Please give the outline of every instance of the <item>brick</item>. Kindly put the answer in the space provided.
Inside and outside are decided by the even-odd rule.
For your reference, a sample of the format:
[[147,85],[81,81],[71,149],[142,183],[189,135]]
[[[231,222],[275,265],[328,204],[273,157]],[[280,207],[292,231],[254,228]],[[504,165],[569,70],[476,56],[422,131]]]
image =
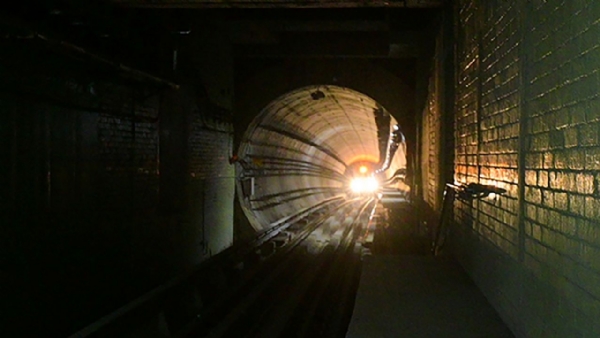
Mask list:
[[567,182],[567,189],[565,189],[569,192],[577,192],[578,190],[577,185],[578,183],[577,178],[577,174],[576,172],[568,171],[570,172],[566,172]]
[[583,170],[585,166],[585,162],[586,154],[584,150],[580,148],[573,148],[575,149],[558,151],[554,152],[554,168],[559,169]]
[[529,150],[532,151],[544,151],[549,149],[550,147],[550,134],[548,133],[540,133],[542,134],[537,134],[530,136],[530,143]]
[[539,258],[542,259],[549,260],[549,253],[553,251],[555,249],[553,249],[557,244],[557,233],[554,231],[550,230],[546,227],[542,227],[542,243],[547,247],[552,249],[548,250],[545,250],[545,255]]
[[540,207],[537,211],[537,220],[539,224],[547,225],[549,222],[549,218],[550,210]]
[[543,152],[542,167],[540,168],[549,169],[554,169],[555,167],[554,162],[555,164],[555,156],[553,153],[549,152],[545,152],[544,154]]
[[531,153],[527,154],[525,159],[526,163],[526,167],[532,169],[541,169],[543,166],[543,157],[541,153]]
[[580,147],[569,150],[569,160],[570,162],[569,169],[574,170],[584,170],[585,166],[585,151],[582,147],[581,149]]
[[526,187],[525,192],[525,196],[527,201],[531,203],[538,204],[538,205],[542,204],[542,193],[540,189],[531,187]]
[[569,194],[568,199],[569,197],[569,212],[582,216],[585,215],[585,197],[581,195],[573,194]]
[[556,192],[554,195],[554,207],[559,210],[568,211],[568,194],[565,192]]
[[536,224],[532,224],[532,237],[538,241],[540,241],[541,243],[542,237],[542,227]]
[[587,124],[583,124],[579,126],[579,144],[582,146],[599,146],[599,133],[600,126],[596,123],[589,123]]
[[569,190],[569,182],[570,184],[569,178],[567,173],[560,171],[553,171],[549,173],[549,185],[551,189],[556,190]]
[[590,196],[586,196],[585,199],[585,217],[592,220],[600,220],[600,200],[595,197]]
[[571,148],[579,145],[578,137],[578,132],[577,128],[571,127],[565,130],[564,134],[565,140],[564,140],[566,149],[567,148]]
[[537,256],[543,256],[543,253],[538,251],[545,250],[545,247],[541,245],[538,241],[527,239],[525,244],[525,248],[526,252],[524,263],[525,267],[529,269],[529,270],[536,278],[540,278],[542,275],[542,265]]
[[[528,124],[529,128],[529,133],[532,134],[537,134],[546,132],[550,129],[549,128],[545,120],[540,116],[535,116],[530,119]],[[535,109],[535,106],[531,105],[529,109]]]
[[585,151],[585,170],[600,170],[600,148],[593,147],[595,148],[586,148]]
[[550,190],[542,190],[543,205],[546,207],[550,208],[554,208],[554,203],[555,205],[554,198],[554,192]]
[[559,228],[561,232],[574,238],[577,234],[577,224],[576,219],[570,216],[566,215],[562,215],[560,219],[560,221]]
[[537,212],[538,208],[533,204],[531,204],[527,203],[525,209],[525,215],[528,219],[533,220],[537,220]]
[[503,176],[499,176],[503,178],[505,182],[517,183],[518,179],[518,171],[513,169],[506,169],[505,171],[504,169],[504,174]]
[[538,174],[538,178],[537,185],[541,187],[545,188],[549,187],[549,173],[546,171],[539,171]]
[[578,173],[575,178],[576,184],[576,192],[580,194],[593,194],[595,189],[595,176],[591,174],[583,173]]
[[525,183],[528,185],[536,185],[537,183],[537,171],[529,170],[527,172],[526,170]]
[[[565,147],[565,131],[563,130],[551,130],[549,134],[549,141],[548,145],[550,149],[563,148]],[[546,150],[544,149],[539,149],[542,150]]]

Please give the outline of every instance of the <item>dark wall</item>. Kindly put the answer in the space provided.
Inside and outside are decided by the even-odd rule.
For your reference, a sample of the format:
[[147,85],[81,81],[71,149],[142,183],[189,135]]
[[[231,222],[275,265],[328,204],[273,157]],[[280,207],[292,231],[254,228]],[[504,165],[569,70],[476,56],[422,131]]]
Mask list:
[[187,270],[231,244],[223,241],[221,232],[232,232],[233,173],[227,161],[232,140],[230,123],[222,120],[222,110],[206,101],[198,100],[197,90],[187,85],[177,90],[139,80],[94,63],[70,58],[36,45],[17,45],[4,48],[0,56],[0,152],[0,244],[3,277],[2,330],[8,336],[64,336],[72,333],[174,276]]

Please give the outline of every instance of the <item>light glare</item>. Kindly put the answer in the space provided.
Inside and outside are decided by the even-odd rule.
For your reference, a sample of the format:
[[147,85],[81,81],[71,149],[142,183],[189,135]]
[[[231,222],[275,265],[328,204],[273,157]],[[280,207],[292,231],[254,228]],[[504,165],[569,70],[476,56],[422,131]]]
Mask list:
[[351,180],[350,186],[351,190],[355,193],[371,193],[376,191],[380,187],[375,177],[357,177]]

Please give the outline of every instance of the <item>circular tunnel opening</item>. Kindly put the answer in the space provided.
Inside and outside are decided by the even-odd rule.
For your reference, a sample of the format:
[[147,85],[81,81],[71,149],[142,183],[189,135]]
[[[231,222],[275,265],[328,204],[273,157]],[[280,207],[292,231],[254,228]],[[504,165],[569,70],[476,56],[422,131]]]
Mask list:
[[236,158],[238,175],[237,186],[240,204],[252,227],[258,231],[267,229],[290,216],[312,208],[333,199],[347,199],[363,192],[350,189],[357,184],[354,179],[365,179],[367,185],[377,181],[376,189],[367,189],[368,193],[375,194],[383,188],[392,188],[407,191],[409,187],[393,178],[406,169],[406,149],[404,137],[396,120],[382,106],[369,96],[349,88],[330,85],[314,85],[291,91],[273,100],[255,117],[242,138]]

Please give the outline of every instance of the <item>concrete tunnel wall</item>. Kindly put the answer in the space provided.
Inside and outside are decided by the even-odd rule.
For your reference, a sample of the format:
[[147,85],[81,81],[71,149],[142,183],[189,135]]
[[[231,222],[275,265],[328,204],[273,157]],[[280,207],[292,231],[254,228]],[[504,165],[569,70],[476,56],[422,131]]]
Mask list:
[[[428,105],[423,112],[423,149],[422,153],[423,197],[428,205],[439,210],[445,163],[438,161],[448,144],[454,144],[454,180],[461,183],[474,182],[497,185],[509,191],[498,199],[455,203],[451,248],[517,337],[600,337],[600,197],[598,189],[600,178],[600,102],[598,94],[600,89],[600,1],[496,1],[462,0],[455,2],[453,27],[454,44],[446,44],[443,30],[439,36],[430,85]],[[441,131],[449,114],[455,125],[454,139],[446,142]],[[445,50],[456,48],[455,69],[444,68]],[[444,85],[448,79],[455,86],[453,96]]]
[[[344,87],[363,94],[375,101],[387,110],[400,124],[407,138],[407,153],[411,153],[411,147],[414,143],[414,129],[413,110],[415,105],[414,90],[415,75],[414,73],[415,63],[413,59],[363,59],[297,58],[285,59],[271,58],[267,59],[240,58],[236,60],[235,105],[236,116],[234,123],[236,150],[255,117],[277,98],[300,88],[317,85],[328,85]],[[236,234],[241,238],[251,237],[256,231],[249,222],[241,208],[236,210]],[[335,160],[332,163],[335,169]]]
[[[346,168],[356,162],[365,161],[382,165],[387,154],[386,148],[381,152],[375,113],[390,115],[380,105],[368,96],[347,88],[329,85],[318,85],[301,88],[286,94],[271,102],[254,120],[243,137],[238,154],[239,158],[238,191],[242,208],[256,231],[264,230],[277,221],[314,206],[335,196],[346,196],[348,189],[348,179],[345,175]],[[389,178],[396,170],[406,168],[405,144],[395,151],[388,169],[380,178]],[[397,122],[392,116],[384,132],[385,146]],[[245,189],[251,189],[252,194],[244,189],[244,184],[252,185]],[[380,162],[380,152],[383,157]]]

